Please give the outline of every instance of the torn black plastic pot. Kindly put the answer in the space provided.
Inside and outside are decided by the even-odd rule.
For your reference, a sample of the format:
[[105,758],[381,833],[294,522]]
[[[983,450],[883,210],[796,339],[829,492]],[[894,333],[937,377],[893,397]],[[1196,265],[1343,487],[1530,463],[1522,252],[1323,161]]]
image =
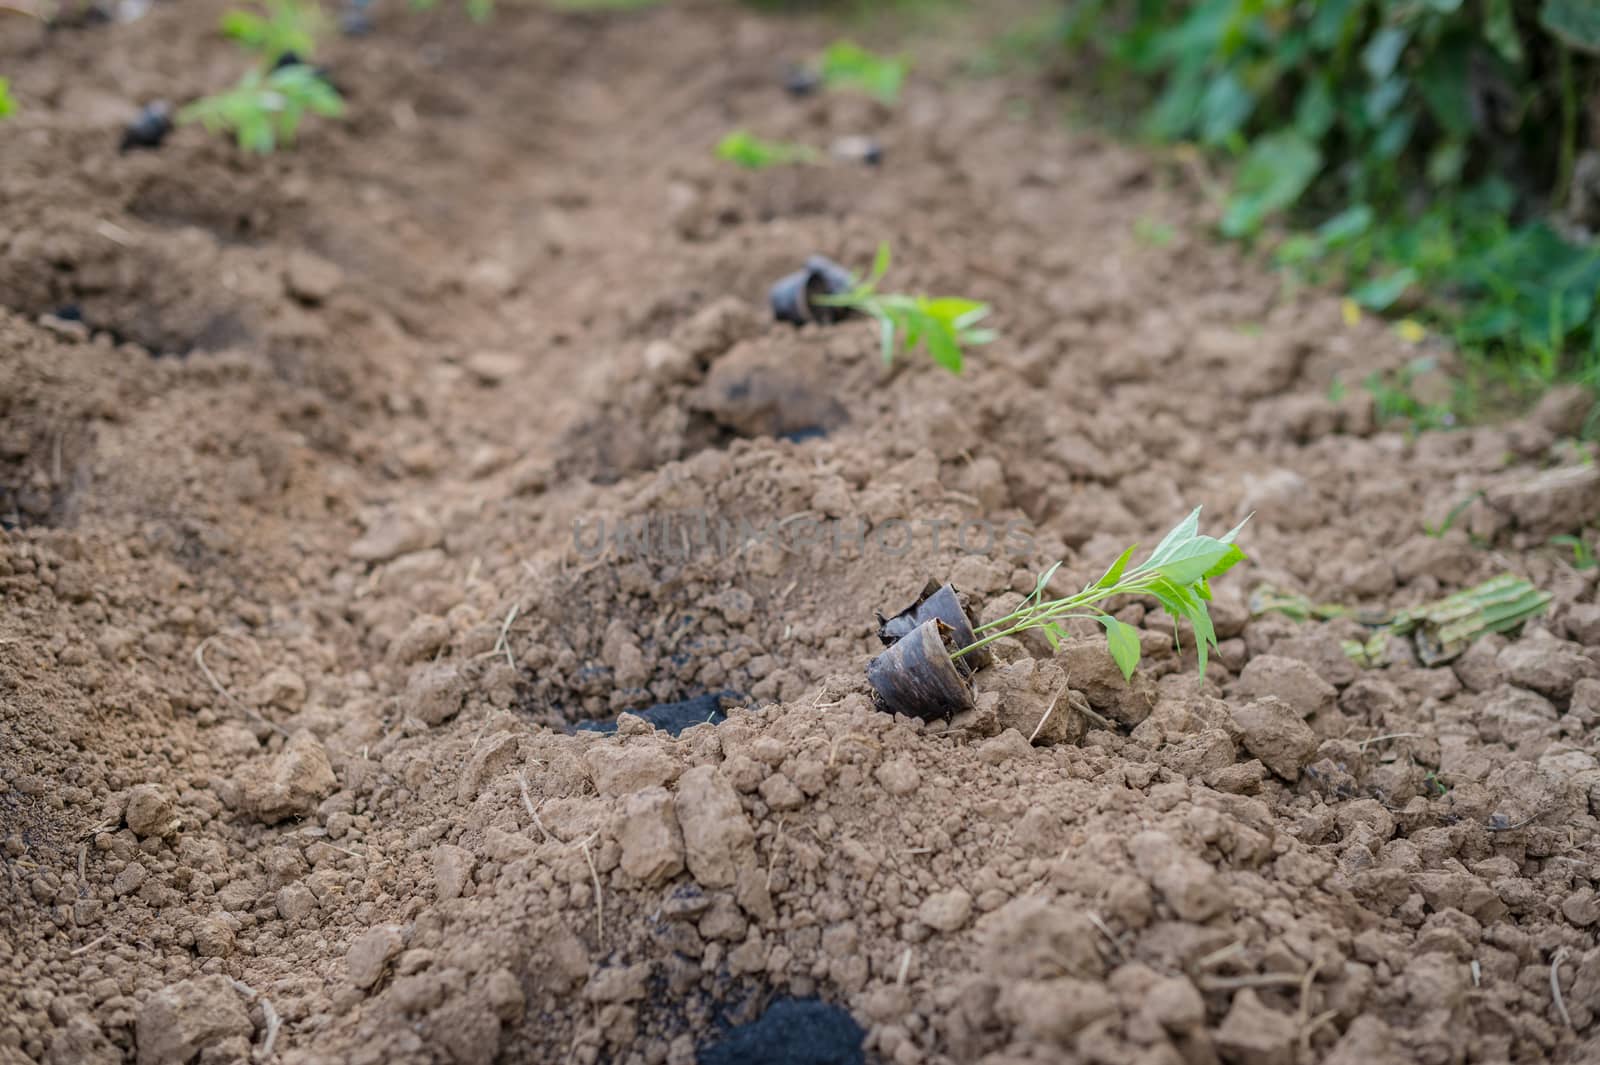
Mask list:
[[854,287],[854,277],[841,265],[821,255],[813,255],[807,259],[804,268],[779,280],[769,290],[769,301],[776,320],[799,325],[814,321],[823,324],[830,324],[850,315],[848,309],[815,304],[814,298],[820,296],[835,296],[847,293]]
[[883,710],[929,720],[950,719],[956,714],[974,708],[973,696],[964,672],[950,654],[954,647],[952,629],[936,617],[922,623],[895,642],[868,664],[867,677]]
[[[878,615],[880,641],[888,648],[926,621],[938,619],[948,627],[953,645],[958,650],[975,642],[974,620],[964,607],[958,593],[951,584],[929,581],[915,602],[891,618]],[[964,655],[955,662],[963,674],[968,675],[994,661],[991,652],[985,647]]]
[[[641,710],[626,711],[641,718],[656,729],[674,736],[680,735],[684,730],[702,724],[717,725],[726,720],[726,704],[746,701],[745,695],[729,690],[724,690],[673,703],[660,703]],[[618,719],[614,717],[606,720],[578,722],[573,731],[592,731],[612,734],[618,730]]]
[[822,79],[820,74],[810,67],[796,66],[786,72],[783,81],[784,90],[793,97],[801,98],[813,95],[822,87]]
[[159,148],[173,128],[171,107],[166,101],[158,100],[145,105],[124,130],[120,146],[122,153],[137,149],[153,150]]

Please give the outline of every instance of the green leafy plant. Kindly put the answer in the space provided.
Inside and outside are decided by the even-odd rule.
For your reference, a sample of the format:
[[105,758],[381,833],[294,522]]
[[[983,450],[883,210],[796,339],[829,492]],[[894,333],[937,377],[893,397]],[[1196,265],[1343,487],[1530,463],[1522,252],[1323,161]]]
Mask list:
[[848,89],[866,93],[886,104],[893,104],[897,101],[910,64],[908,59],[898,56],[880,56],[850,41],[837,41],[824,50],[818,63],[818,71],[825,85],[831,89]]
[[14,101],[9,92],[9,80],[0,77],[0,119],[6,118],[15,112],[16,106]]
[[1572,564],[1575,569],[1583,571],[1600,567],[1600,560],[1597,556],[1595,547],[1578,535],[1564,534],[1553,537],[1549,542],[1553,546],[1568,548],[1572,554]]
[[1425,521],[1423,525],[1425,534],[1431,538],[1438,539],[1443,538],[1452,528],[1469,507],[1485,494],[1480,490],[1470,494],[1452,506],[1442,521],[1436,525]]
[[1064,39],[1104,81],[1105,94],[1138,114],[1138,130],[1153,139],[1193,143],[1236,164],[1221,200],[1220,229],[1244,240],[1276,240],[1270,225],[1281,219],[1295,230],[1277,245],[1277,260],[1297,275],[1346,288],[1357,305],[1380,313],[1403,312],[1452,339],[1488,372],[1474,382],[1532,391],[1564,377],[1600,387],[1600,246],[1574,239],[1540,217],[1578,202],[1577,161],[1584,147],[1600,148],[1583,116],[1600,102],[1600,9],[1590,0],[1337,0],[1301,6],[1284,0],[1077,0],[1068,7]]
[[1146,216],[1139,216],[1132,225],[1135,238],[1142,244],[1157,249],[1168,247],[1177,238],[1177,230],[1170,223]]
[[718,158],[749,169],[763,169],[776,166],[815,162],[819,157],[818,152],[809,146],[787,142],[764,140],[742,130],[727,134],[718,144],[715,151]]
[[1420,378],[1437,370],[1437,360],[1430,356],[1420,356],[1392,373],[1373,372],[1364,379],[1363,386],[1374,397],[1374,416],[1380,424],[1398,421],[1404,423],[1413,431],[1448,427],[1458,424],[1460,418],[1456,409],[1461,403],[1431,401],[1418,397],[1415,387]]
[[339,118],[344,112],[344,105],[337,92],[310,68],[296,63],[265,74],[259,71],[249,71],[232,90],[199,100],[178,112],[179,124],[199,123],[209,131],[233,133],[242,149],[264,154],[292,141],[306,113]]
[[327,20],[320,7],[312,0],[269,0],[264,13],[239,9],[228,10],[222,17],[221,28],[224,35],[237,42],[244,48],[258,54],[269,68],[288,54],[308,62],[316,51],[318,39],[326,28]]
[[889,245],[883,242],[878,249],[871,274],[848,292],[839,295],[812,297],[814,303],[852,309],[872,317],[879,323],[882,355],[886,364],[892,362],[898,344],[910,351],[920,344],[924,345],[935,362],[954,373],[962,373],[965,347],[988,343],[995,338],[994,332],[976,325],[991,311],[987,304],[966,298],[914,296],[878,293],[877,288],[892,262]]
[[1204,675],[1209,653],[1218,644],[1206,604],[1211,598],[1209,583],[1247,557],[1233,541],[1249,518],[1218,539],[1198,532],[1199,507],[1170,531],[1146,560],[1131,570],[1127,568],[1138,545],[1128,547],[1099,580],[1088,585],[1076,595],[1046,600],[1044,590],[1062,563],[1056,563],[1041,574],[1032,593],[1012,613],[976,628],[977,641],[951,655],[955,658],[1000,639],[1038,629],[1055,649],[1068,635],[1063,623],[1072,618],[1095,620],[1104,628],[1110,652],[1125,678],[1130,678],[1140,661],[1141,651],[1137,630],[1097,608],[1099,604],[1119,596],[1153,596],[1174,619],[1187,619],[1194,631],[1200,675]]

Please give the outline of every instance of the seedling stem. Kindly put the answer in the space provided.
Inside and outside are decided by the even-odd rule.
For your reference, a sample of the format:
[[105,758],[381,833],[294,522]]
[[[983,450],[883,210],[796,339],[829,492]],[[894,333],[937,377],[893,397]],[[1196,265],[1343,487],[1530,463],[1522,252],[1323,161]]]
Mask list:
[[1140,661],[1141,649],[1136,629],[1093,607],[1100,602],[1122,595],[1153,595],[1174,618],[1188,618],[1195,633],[1200,673],[1203,677],[1210,650],[1218,645],[1206,605],[1211,598],[1209,582],[1246,558],[1242,550],[1232,542],[1250,517],[1218,539],[1198,533],[1199,507],[1186,518],[1168,534],[1146,560],[1132,571],[1126,569],[1138,545],[1128,547],[1100,579],[1074,595],[1045,601],[1044,589],[1061,565],[1058,561],[1041,574],[1031,595],[1012,613],[976,628],[977,641],[951,654],[955,659],[1003,638],[1038,628],[1055,650],[1068,634],[1061,623],[1070,618],[1090,618],[1106,629],[1109,650],[1127,680]]

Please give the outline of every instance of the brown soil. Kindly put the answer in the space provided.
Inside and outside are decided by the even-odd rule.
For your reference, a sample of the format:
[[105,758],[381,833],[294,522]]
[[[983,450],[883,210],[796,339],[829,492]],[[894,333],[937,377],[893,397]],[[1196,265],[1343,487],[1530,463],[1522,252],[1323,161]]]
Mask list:
[[[781,93],[781,71],[839,32],[823,18],[777,18],[714,2],[602,18],[505,7],[485,29],[450,11],[390,18],[326,55],[352,104],[348,122],[309,124],[297,149],[260,161],[190,128],[153,154],[114,151],[132,102],[191,98],[237,75],[208,2],[157,5],[135,24],[56,31],[0,20],[0,63],[24,109],[0,130],[0,975],[0,1062],[693,1062],[696,1045],[786,993],[848,1007],[878,1062],[1443,1063],[1600,1060],[1599,619],[1595,575],[1544,544],[1600,513],[1594,468],[1567,438],[1586,410],[1563,394],[1514,424],[1416,436],[1378,425],[1359,387],[1334,404],[1329,388],[1415,357],[1378,322],[1346,327],[1334,297],[1294,291],[1205,233],[1210,209],[1184,170],[1063,125],[1037,85],[972,78],[930,46],[899,107]],[[1145,629],[1146,670],[1125,686],[1099,643],[1000,645],[970,714],[928,725],[874,711],[864,679],[876,625],[934,578],[952,580],[992,617],[1057,557],[1065,590],[1202,502],[1212,530],[1252,510],[1246,565],[1218,585],[1219,657],[1202,682],[1143,603],[1119,615]],[[795,330],[768,321],[764,287],[814,252],[865,265],[880,238],[895,245],[895,285],[992,300],[1002,335],[958,380],[916,355],[885,372],[866,324]],[[1338,648],[1352,625],[1250,617],[1244,594],[1259,584],[1392,610],[1510,570],[1554,593],[1550,613],[1513,639],[1489,637],[1450,667],[1357,670]],[[707,147],[734,126],[815,143],[867,131],[884,140],[887,165],[744,174],[714,160]],[[900,535],[893,519],[922,522],[908,551],[801,536],[673,552],[696,512],[756,526],[801,514]],[[728,689],[755,707],[673,738],[626,716],[618,735],[566,731],[569,723]],[[589,556],[594,529],[653,516],[668,543]],[[1031,535],[965,552],[951,530],[975,516]],[[1422,532],[1478,490],[1485,492],[1441,538]],[[1165,248],[1134,236],[1141,218],[1175,227]],[[40,318],[73,303],[88,329]]]

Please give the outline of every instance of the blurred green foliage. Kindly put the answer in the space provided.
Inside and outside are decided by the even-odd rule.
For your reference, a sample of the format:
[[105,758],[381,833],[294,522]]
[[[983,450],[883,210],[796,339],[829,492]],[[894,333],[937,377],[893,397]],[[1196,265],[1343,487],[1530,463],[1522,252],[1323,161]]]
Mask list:
[[1342,284],[1358,304],[1375,311],[1403,310],[1448,335],[1505,383],[1538,387],[1565,378],[1600,386],[1600,250],[1581,230],[1551,222],[1572,201],[1581,155],[1600,131],[1584,129],[1584,118],[1600,106],[1600,2],[1591,0],[1077,0],[1067,6],[1064,36],[1075,55],[1092,57],[1101,88],[1154,140],[1193,142],[1235,161],[1219,227],[1230,238],[1273,241],[1278,262],[1302,276]]

